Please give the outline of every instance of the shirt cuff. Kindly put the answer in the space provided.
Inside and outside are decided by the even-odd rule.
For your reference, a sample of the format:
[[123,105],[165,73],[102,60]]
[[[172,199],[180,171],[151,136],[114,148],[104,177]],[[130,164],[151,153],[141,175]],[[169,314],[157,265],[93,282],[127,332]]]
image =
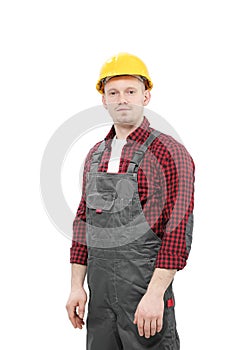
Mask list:
[[81,243],[77,243],[71,247],[70,250],[70,263],[74,263],[83,265],[87,265],[87,262],[88,254],[86,245],[80,244]]
[[186,265],[186,259],[182,256],[176,255],[169,253],[164,253],[162,254],[158,254],[155,265],[155,268],[172,269],[182,270]]

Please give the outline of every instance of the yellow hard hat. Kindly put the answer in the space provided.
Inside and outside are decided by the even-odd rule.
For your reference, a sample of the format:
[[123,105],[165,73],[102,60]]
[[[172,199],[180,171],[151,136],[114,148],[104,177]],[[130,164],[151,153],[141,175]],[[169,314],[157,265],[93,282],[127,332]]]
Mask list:
[[104,81],[107,77],[111,77],[124,75],[128,75],[139,76],[143,78],[145,85],[148,90],[152,90],[153,84],[151,80],[146,66],[143,61],[136,56],[126,53],[120,53],[114,56],[104,63],[101,69],[100,74],[98,81],[96,85],[96,89],[102,94],[104,93]]

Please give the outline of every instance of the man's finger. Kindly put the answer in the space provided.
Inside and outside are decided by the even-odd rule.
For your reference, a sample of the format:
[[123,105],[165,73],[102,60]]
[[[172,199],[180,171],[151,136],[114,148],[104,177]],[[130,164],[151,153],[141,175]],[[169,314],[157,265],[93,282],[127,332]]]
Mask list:
[[84,326],[84,321],[78,316],[76,316],[76,324],[77,328],[82,329],[83,324]]
[[155,317],[153,320],[152,318],[151,325],[151,336],[154,336],[155,335],[157,330],[157,325]]
[[139,316],[137,322],[139,335],[142,336],[144,335],[144,320],[143,318]]
[[161,317],[160,316],[157,320],[156,324],[157,328],[156,326],[156,331],[159,332],[162,330],[163,322],[163,318]]
[[144,326],[144,333],[146,338],[149,338],[151,334],[151,323],[150,319],[145,319]]
[[76,317],[76,312],[75,308],[71,307],[73,308],[68,308],[68,315],[71,322],[75,329],[76,327],[77,329],[76,319],[77,315]]

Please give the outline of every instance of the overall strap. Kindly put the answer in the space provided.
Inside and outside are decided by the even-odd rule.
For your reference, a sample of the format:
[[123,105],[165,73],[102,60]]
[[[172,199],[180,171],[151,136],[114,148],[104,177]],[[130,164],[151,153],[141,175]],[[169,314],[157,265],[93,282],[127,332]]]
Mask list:
[[138,169],[138,166],[141,161],[143,158],[145,153],[150,145],[150,144],[162,133],[156,130],[153,130],[148,137],[145,142],[141,145],[137,151],[135,151],[133,156],[129,164],[127,171],[127,173],[136,173]]
[[90,168],[90,172],[96,172],[98,171],[98,167],[102,157],[105,147],[105,140],[103,140],[100,144],[98,148],[92,155],[91,165]]

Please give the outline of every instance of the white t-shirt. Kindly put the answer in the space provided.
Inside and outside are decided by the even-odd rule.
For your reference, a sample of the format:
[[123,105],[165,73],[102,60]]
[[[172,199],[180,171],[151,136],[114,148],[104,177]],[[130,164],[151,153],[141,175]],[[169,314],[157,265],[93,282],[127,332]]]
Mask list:
[[110,160],[109,160],[107,172],[119,173],[119,168],[120,160],[122,149],[125,143],[127,142],[126,139],[117,139],[115,135],[112,141],[111,146],[111,153]]

